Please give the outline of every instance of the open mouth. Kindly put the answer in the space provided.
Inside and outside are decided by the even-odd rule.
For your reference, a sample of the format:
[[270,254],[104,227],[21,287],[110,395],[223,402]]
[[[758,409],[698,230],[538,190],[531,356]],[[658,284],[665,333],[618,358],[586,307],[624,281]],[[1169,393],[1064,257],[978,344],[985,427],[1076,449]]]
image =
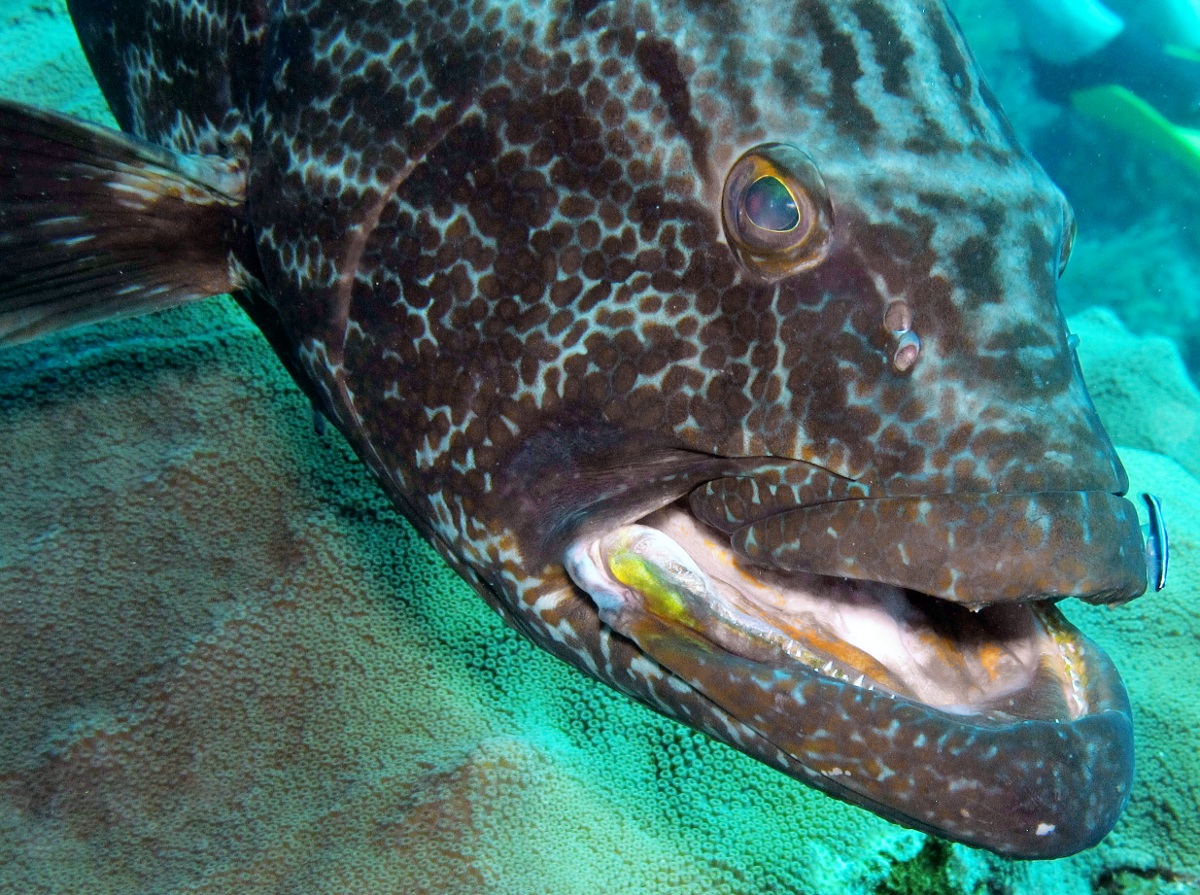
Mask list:
[[[565,560],[570,575],[595,601],[603,621],[654,655],[639,635],[647,620],[704,639],[715,656],[726,654],[771,667],[800,667],[825,677],[972,719],[976,724],[1009,723],[1017,719],[1070,721],[1092,711],[1091,676],[1082,656],[1081,637],[1052,604],[1067,593],[1050,591],[1018,598],[1002,592],[994,602],[933,595],[898,583],[762,565],[790,549],[764,550],[756,539],[720,531],[697,518],[683,499],[657,510],[636,522],[572,545]],[[1156,500],[1146,497],[1152,523],[1146,527],[1147,545],[1137,560],[1148,564],[1151,584],[1160,589],[1165,575],[1166,541]],[[1107,602],[1117,602],[1140,593],[1141,585],[1123,579],[1146,574],[1119,556],[1117,571],[1097,587]],[[804,564],[811,568],[837,568],[839,561],[826,550]],[[900,583],[919,579],[919,574],[902,569],[891,576]],[[1008,573],[1003,558],[992,559],[992,575]],[[981,547],[999,558],[1003,551],[985,542]],[[852,506],[863,501],[845,501],[835,505]]]
[[[988,602],[979,591],[955,589],[971,575],[927,577],[943,594],[905,585],[930,571],[899,569],[890,582],[825,571],[842,568],[845,560],[782,541],[767,545],[745,533],[710,523],[694,492],[632,522],[578,538],[565,550],[566,571],[595,604],[601,621],[675,676],[682,706],[693,692],[732,719],[710,733],[825,791],[910,826],[1017,857],[1057,857],[1092,845],[1111,829],[1128,797],[1133,761],[1128,699],[1109,657],[1066,621],[1053,603],[1069,595],[1119,603],[1163,582],[1167,547],[1156,500],[1146,497],[1152,524],[1139,531],[1132,503],[1100,494],[1079,529],[1104,532],[1089,557],[1110,556],[1108,567],[1094,571],[1083,594],[1042,588],[1054,576],[1029,575],[1023,592]],[[1052,558],[1061,541],[1050,536],[1039,551],[1027,537],[991,543],[993,578]],[[1047,503],[1034,494],[1011,497],[1039,519],[1088,496],[1064,492]],[[937,539],[928,532],[917,532],[915,554]],[[873,500],[838,501],[848,512]],[[687,721],[697,716],[685,707],[675,714]],[[968,548],[972,562],[985,551]],[[972,587],[991,580],[979,574]]]
[[679,504],[672,504],[639,521],[572,549],[568,566],[573,577],[594,599],[606,624],[637,642],[646,616],[709,641],[715,656],[724,653],[776,668],[804,667],[814,673],[891,697],[899,697],[958,715],[971,715],[976,723],[1007,723],[1018,718],[1070,720],[1090,711],[1086,671],[1073,645],[1073,631],[1049,601],[998,604],[974,610],[897,585],[753,566],[731,548],[726,537],[704,525]]

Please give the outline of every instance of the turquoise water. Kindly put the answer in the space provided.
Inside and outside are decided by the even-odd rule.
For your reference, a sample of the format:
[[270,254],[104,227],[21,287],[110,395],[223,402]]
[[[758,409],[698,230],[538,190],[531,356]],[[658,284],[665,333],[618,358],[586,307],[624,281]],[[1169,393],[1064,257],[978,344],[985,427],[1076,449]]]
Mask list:
[[1167,336],[1176,344],[1194,382],[1200,380],[1200,232],[1200,179],[1193,170],[1166,158],[1161,148],[1077,114],[1068,114],[1041,99],[1033,89],[1027,58],[1021,51],[1017,26],[991,3],[961,0],[952,4],[1000,100],[1024,140],[1068,196],[1079,220],[1079,241],[1061,286],[1060,303],[1068,316],[1094,306],[1110,308],[1135,332]]
[[[89,329],[0,354],[0,748],[0,893],[595,893],[1133,893],[1195,892],[1200,871],[1199,628],[1191,606],[1200,573],[1200,402],[1197,354],[1200,179],[1131,140],[1056,110],[1031,93],[1011,22],[992,4],[963,2],[958,7],[977,53],[1018,128],[1076,205],[1081,233],[1062,296],[1096,403],[1138,489],[1164,498],[1175,543],[1171,588],[1114,611],[1071,606],[1069,614],[1115,657],[1134,701],[1139,770],[1129,809],[1113,834],[1090,853],[1032,865],[940,843],[829,799],[583,678],[511,633],[399,519],[343,444],[313,435],[308,408],[260,337],[228,301]],[[59,4],[0,0],[0,93],[95,117],[105,114]]]

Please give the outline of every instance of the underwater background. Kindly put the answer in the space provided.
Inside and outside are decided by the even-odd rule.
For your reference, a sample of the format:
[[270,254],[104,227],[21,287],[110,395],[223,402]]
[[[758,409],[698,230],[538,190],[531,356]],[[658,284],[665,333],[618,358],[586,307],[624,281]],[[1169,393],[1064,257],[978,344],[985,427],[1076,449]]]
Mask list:
[[[255,328],[229,299],[93,327],[0,354],[0,893],[480,893],[748,895],[752,893],[1200,893],[1200,624],[1194,611],[1200,565],[1200,172],[1034,96],[1014,24],[995,0],[959,0],[953,6],[1014,125],[1075,204],[1081,233],[1060,294],[1094,400],[1129,472],[1133,487],[1162,497],[1174,547],[1169,588],[1119,608],[1063,607],[1116,661],[1132,697],[1138,751],[1135,789],[1118,828],[1096,848],[1068,860],[1016,862],[905,830],[813,791],[578,674],[513,633],[404,523],[337,434],[314,435],[310,408]],[[0,94],[110,123],[61,2],[0,0]]]

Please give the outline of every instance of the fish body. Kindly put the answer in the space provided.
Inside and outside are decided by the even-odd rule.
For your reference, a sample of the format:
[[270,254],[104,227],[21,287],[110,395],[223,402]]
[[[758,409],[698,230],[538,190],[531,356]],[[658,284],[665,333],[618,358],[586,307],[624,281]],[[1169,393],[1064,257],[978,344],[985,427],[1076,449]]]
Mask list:
[[1051,858],[1092,845],[1112,827],[1128,796],[1133,756],[1128,700],[1111,662],[1052,607],[1059,598],[1119,603],[1143,592],[1148,571],[1125,474],[1089,400],[1054,293],[1075,226],[1067,202],[1014,137],[944,5],[907,0],[801,0],[797,2],[550,0],[76,2],[70,5],[85,51],[126,138],[7,103],[0,121],[0,159],[13,173],[0,197],[0,336],[12,342],[69,324],[232,291],[322,414],[335,423],[405,515],[512,626],[583,672],[802,781],[906,825],[1011,855]]

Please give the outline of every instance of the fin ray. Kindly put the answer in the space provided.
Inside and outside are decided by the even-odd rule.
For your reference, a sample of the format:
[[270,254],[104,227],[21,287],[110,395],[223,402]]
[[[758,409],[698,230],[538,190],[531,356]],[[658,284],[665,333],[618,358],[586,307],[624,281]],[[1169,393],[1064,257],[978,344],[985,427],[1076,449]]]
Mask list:
[[49,332],[113,317],[151,312],[239,288],[231,253],[245,238],[241,217],[246,179],[239,163],[208,156],[187,156],[110,129],[0,99],[0,345],[23,341]]

